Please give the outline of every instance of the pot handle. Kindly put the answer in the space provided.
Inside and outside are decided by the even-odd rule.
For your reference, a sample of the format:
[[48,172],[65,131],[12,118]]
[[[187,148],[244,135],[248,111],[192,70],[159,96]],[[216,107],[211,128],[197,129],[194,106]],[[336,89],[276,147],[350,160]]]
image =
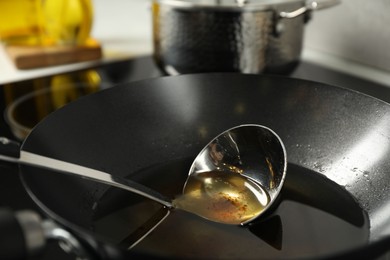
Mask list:
[[279,15],[280,18],[285,18],[289,19],[294,18],[311,11],[323,9],[327,8],[332,7],[341,3],[341,0],[325,0],[321,1],[308,1],[305,6],[302,7],[296,10],[289,12],[280,12]]

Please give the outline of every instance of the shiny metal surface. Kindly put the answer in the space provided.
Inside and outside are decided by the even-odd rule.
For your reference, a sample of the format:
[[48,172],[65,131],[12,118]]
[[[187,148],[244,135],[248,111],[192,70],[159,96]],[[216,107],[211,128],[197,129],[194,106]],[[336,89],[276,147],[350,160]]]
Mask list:
[[[250,124],[252,125],[243,125],[226,130],[209,143],[198,155],[195,159],[189,171],[188,179],[196,178],[199,173],[218,171],[222,171],[231,174],[244,176],[258,183],[263,187],[270,197],[270,201],[268,201],[265,208],[254,217],[241,223],[244,224],[249,223],[259,216],[265,213],[271,207],[281,190],[285,178],[287,166],[287,155],[282,141],[278,135],[272,130],[265,126]],[[183,194],[186,190],[185,186]]]
[[285,4],[287,2],[291,2],[289,3],[296,2],[304,2],[304,0],[288,0],[290,1],[282,0],[253,0],[249,1],[245,0],[226,0],[222,1],[206,0],[156,0],[158,2],[164,5],[168,5],[172,7],[179,8],[197,8],[220,9],[237,10],[235,11],[250,10],[255,11],[262,10],[270,10],[273,6],[281,4]]
[[25,246],[29,256],[36,255],[41,252],[45,245],[46,245],[46,241],[47,237],[45,235],[41,225],[42,220],[40,216],[36,212],[28,210],[23,210],[21,211],[16,211],[15,215],[23,231],[24,236]]
[[[303,16],[284,21],[284,31],[278,37],[274,35],[274,11],[270,10],[251,12],[240,12],[198,9],[177,9],[163,4],[153,3],[153,22],[154,56],[158,64],[169,74],[179,74],[195,72],[222,71],[236,71],[246,73],[259,73],[267,69],[272,70],[281,65],[288,65],[297,62],[300,55],[304,21]],[[301,7],[302,3],[287,4],[282,10],[293,10]]]
[[339,0],[329,0],[325,1],[307,1],[306,5],[296,10],[289,12],[287,12],[283,11],[279,13],[280,18],[285,18],[289,19],[297,17],[311,11],[316,10],[332,7],[341,3],[341,1]]
[[[264,8],[249,9],[249,7],[257,6],[257,2],[244,3],[241,7],[238,3],[228,5],[215,3],[208,5],[183,1],[154,1],[152,8],[154,55],[157,64],[167,73],[171,75],[200,72],[228,72],[259,73],[266,71],[277,73],[289,73],[294,69],[300,59],[305,23],[311,10],[320,9],[320,4],[307,4],[303,1],[288,1],[271,5],[263,2],[258,4]],[[329,1],[328,7],[333,6],[335,1]]]
[[[140,195],[155,201],[171,209],[172,205],[169,199],[164,197],[163,195],[143,185],[118,177],[113,176],[108,173],[79,165],[32,153],[21,150],[19,158],[11,157],[7,155],[0,154],[0,160],[32,166],[51,170],[55,172],[65,173],[92,180],[129,191]],[[6,142],[6,138],[2,137],[3,143]]]
[[245,10],[245,11],[249,10],[253,11],[264,10],[269,10],[273,9],[276,5],[283,5],[287,3],[305,3],[305,6],[296,10],[291,11],[290,14],[282,15],[287,18],[292,18],[302,14],[309,11],[321,9],[330,7],[340,3],[340,0],[324,0],[320,1],[306,0],[255,0],[225,0],[221,1],[209,0],[155,0],[161,4],[168,5],[173,7],[182,8],[201,8],[224,9],[235,10],[240,11]]
[[91,260],[95,258],[88,252],[82,243],[71,233],[58,225],[53,221],[49,219],[40,222],[42,231],[45,235],[48,240],[53,240],[57,241],[62,249],[67,253],[75,256],[77,260]]

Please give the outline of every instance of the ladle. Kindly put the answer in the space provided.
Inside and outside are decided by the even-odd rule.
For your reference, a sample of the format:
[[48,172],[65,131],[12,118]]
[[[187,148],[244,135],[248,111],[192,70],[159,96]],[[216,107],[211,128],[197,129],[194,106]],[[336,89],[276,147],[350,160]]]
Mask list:
[[255,219],[268,209],[273,203],[280,191],[286,174],[286,154],[284,146],[280,138],[270,129],[260,125],[248,124],[234,127],[223,132],[206,145],[195,159],[191,167],[183,190],[183,194],[172,200],[153,190],[143,185],[124,178],[114,176],[105,172],[21,150],[17,143],[6,138],[0,138],[0,160],[44,168],[56,171],[75,175],[88,179],[120,188],[140,195],[155,201],[169,208],[179,208],[193,213],[210,220],[227,224],[245,224]]

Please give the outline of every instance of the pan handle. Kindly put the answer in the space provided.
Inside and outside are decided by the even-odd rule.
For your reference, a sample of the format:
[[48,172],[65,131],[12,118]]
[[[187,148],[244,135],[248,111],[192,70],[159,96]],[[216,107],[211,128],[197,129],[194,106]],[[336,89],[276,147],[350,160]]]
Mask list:
[[76,255],[80,259],[93,259],[89,253],[84,248],[78,240],[71,234],[57,225],[52,220],[43,220],[36,212],[29,210],[21,210],[15,212],[7,208],[0,208],[0,259],[27,259],[32,256],[37,256],[44,250],[47,245],[48,240],[53,240],[58,241],[60,246],[67,253]]
[[120,249],[112,245],[100,242],[94,238],[82,233],[81,237],[73,234],[50,219],[42,219],[40,215],[34,211],[30,210],[22,210],[14,211],[9,208],[2,207],[0,210],[0,259],[34,259],[45,251],[50,242],[58,242],[58,244],[65,253],[71,256],[75,256],[78,260],[90,260],[107,259],[122,260],[129,259],[127,256],[128,252]]
[[324,9],[327,8],[332,7],[341,3],[341,1],[339,0],[326,0],[324,1],[308,1],[305,6],[302,7],[296,10],[289,12],[280,12],[279,14],[280,18],[285,18],[289,19],[294,18],[311,11]]
[[36,252],[40,250],[46,242],[41,232],[35,232],[35,225],[25,225],[30,227],[37,235],[31,242],[25,234],[24,231],[23,226],[17,216],[10,210],[6,208],[0,208],[0,259],[23,259],[27,257],[32,252]]

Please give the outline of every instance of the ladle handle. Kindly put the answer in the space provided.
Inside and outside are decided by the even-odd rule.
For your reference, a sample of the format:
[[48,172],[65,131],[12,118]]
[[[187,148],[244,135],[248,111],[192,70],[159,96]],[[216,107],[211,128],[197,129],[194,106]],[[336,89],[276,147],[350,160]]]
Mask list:
[[18,143],[3,137],[0,137],[0,160],[16,163],[23,164],[69,174],[78,176],[87,179],[106,184],[132,192],[155,201],[171,209],[172,205],[171,201],[160,193],[143,185],[121,177],[114,176],[108,173],[90,168],[64,161],[55,159],[25,151],[20,149]]

